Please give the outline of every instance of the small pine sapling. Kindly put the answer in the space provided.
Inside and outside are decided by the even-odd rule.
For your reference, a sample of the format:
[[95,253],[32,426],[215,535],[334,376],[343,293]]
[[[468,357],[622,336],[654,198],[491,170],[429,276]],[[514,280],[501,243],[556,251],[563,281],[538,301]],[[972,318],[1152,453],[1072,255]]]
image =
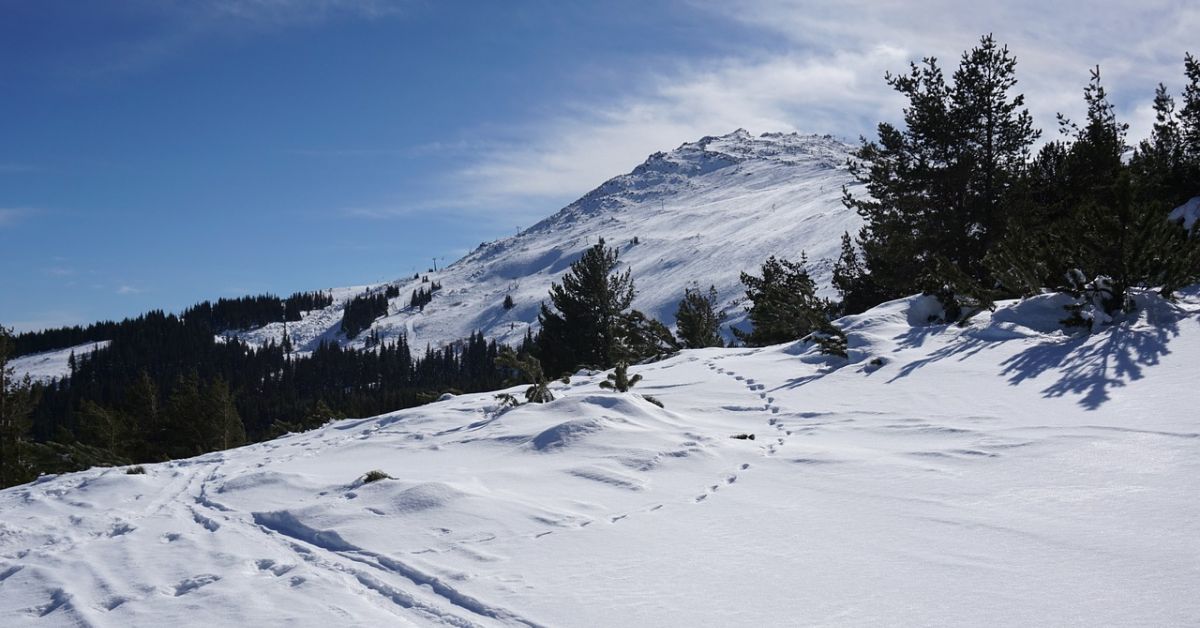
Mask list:
[[540,361],[533,356],[516,354],[511,348],[505,347],[496,359],[497,365],[515,370],[525,379],[531,383],[525,393],[526,401],[534,403],[545,403],[555,400],[549,388],[549,383],[544,374]]
[[516,397],[508,393],[500,393],[493,396],[499,401],[501,409],[505,409],[515,407],[519,405],[519,402]]
[[614,372],[608,375],[606,381],[600,382],[599,387],[624,393],[637,384],[642,378],[641,374],[636,374],[629,378],[627,371],[628,365],[623,362],[619,362],[615,367]]

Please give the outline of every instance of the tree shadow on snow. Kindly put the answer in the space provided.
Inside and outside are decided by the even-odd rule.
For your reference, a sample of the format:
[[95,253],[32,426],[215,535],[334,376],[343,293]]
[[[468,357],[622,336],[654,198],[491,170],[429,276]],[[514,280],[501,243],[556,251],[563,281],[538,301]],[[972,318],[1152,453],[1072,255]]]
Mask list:
[[1050,369],[1058,371],[1058,379],[1043,391],[1043,396],[1048,398],[1081,394],[1079,404],[1089,410],[1095,410],[1109,400],[1111,389],[1124,387],[1128,382],[1142,379],[1144,368],[1157,365],[1163,356],[1169,353],[1168,341],[1179,334],[1178,320],[1165,320],[1136,328],[1127,324],[1120,324],[1097,335],[1073,337],[1068,342],[1037,344],[1004,361],[1001,374],[1008,376],[1010,385],[1017,385]]
[[[1079,404],[1089,410],[1097,409],[1111,398],[1110,391],[1144,377],[1144,368],[1156,365],[1170,352],[1167,346],[1170,340],[1179,335],[1179,322],[1190,315],[1187,310],[1169,302],[1156,300],[1142,303],[1142,307],[1130,320],[1116,324],[1097,334],[1079,334],[1060,341],[1041,340],[1002,362],[1001,375],[1006,376],[1010,385],[1015,386],[1054,370],[1059,376],[1041,393],[1047,398],[1080,395]],[[992,336],[987,330],[979,330],[976,334],[960,336],[957,340],[932,352],[928,357],[908,363],[888,383],[906,377],[927,364],[957,356],[960,361],[1019,337]],[[929,334],[900,339],[903,346],[919,346]]]

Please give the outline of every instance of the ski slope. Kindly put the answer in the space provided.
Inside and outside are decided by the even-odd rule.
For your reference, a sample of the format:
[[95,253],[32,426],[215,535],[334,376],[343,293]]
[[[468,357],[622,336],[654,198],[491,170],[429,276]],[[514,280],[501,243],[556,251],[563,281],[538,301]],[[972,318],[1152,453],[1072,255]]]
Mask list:
[[[801,343],[769,347],[686,351],[666,361],[634,368],[646,378],[629,394],[602,391],[603,373],[583,373],[555,387],[556,401],[501,411],[491,394],[466,395],[387,415],[336,422],[318,430],[187,460],[147,466],[144,476],[98,468],[0,491],[0,615],[5,626],[298,625],[602,626],[665,625],[1179,626],[1200,624],[1200,500],[1200,424],[1195,376],[1200,357],[1200,290],[1191,289],[1177,304],[1140,296],[1138,315],[1094,335],[1071,335],[1058,328],[1063,298],[1051,295],[1005,304],[963,328],[924,324],[937,304],[922,296],[895,301],[839,322],[849,332],[850,360],[827,358]],[[358,478],[375,468],[395,478],[363,485]],[[636,394],[651,394],[666,404],[661,410]]]
[[[652,156],[628,174],[617,176],[546,219],[516,235],[484,244],[448,267],[423,274],[444,287],[422,311],[408,307],[413,291],[431,286],[409,276],[390,283],[400,288],[400,297],[391,300],[389,315],[376,320],[371,329],[385,340],[405,333],[415,352],[463,340],[476,331],[505,343],[519,343],[529,326],[536,324],[537,313],[550,288],[599,237],[620,251],[622,269],[631,269],[638,293],[633,306],[673,327],[675,310],[687,286],[716,287],[731,325],[743,322],[741,271],[756,272],[769,254],[795,259],[807,252],[814,278],[826,290],[843,231],[857,232],[862,219],[841,205],[842,186],[855,184],[845,166],[852,147],[829,136],[769,133],[756,137],[741,129],[720,137],[710,136]],[[362,347],[370,329],[349,340],[339,330],[345,299],[370,290],[382,290],[385,285],[337,289],[334,306],[307,314],[303,320],[286,326],[296,350],[311,351],[322,340]],[[237,334],[244,340],[259,344],[282,340],[283,323]],[[506,311],[502,305],[507,294],[512,296],[516,307]]]

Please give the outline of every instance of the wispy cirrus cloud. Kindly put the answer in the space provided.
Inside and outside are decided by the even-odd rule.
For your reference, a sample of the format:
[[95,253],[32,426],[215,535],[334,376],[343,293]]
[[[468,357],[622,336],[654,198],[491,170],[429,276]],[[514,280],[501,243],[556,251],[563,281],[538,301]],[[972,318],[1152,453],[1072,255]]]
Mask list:
[[753,132],[797,130],[852,138],[872,134],[878,121],[899,119],[902,103],[883,81],[884,72],[904,72],[909,61],[936,55],[951,72],[963,50],[975,45],[982,34],[992,33],[1018,56],[1019,90],[1027,94],[1028,105],[1047,137],[1054,137],[1056,112],[1079,116],[1089,68],[1100,63],[1106,84],[1122,118],[1131,123],[1131,139],[1145,136],[1153,119],[1148,104],[1157,81],[1178,85],[1182,80],[1182,56],[1189,47],[1199,53],[1194,34],[1200,31],[1200,7],[1192,2],[1153,0],[1139,4],[1102,0],[1051,3],[1029,0],[964,6],[952,0],[903,1],[893,0],[725,0],[689,3],[692,7],[758,30],[770,45],[748,41],[733,55],[670,64],[630,74],[605,101],[559,102],[558,112],[506,129],[505,137],[467,159],[448,179],[443,203],[476,208],[511,207],[519,214],[542,215],[614,175],[628,170],[652,152],[741,127]]
[[28,207],[0,207],[0,228],[7,227],[36,214],[40,213],[39,209]]
[[70,59],[68,75],[95,79],[128,75],[151,70],[169,62],[188,50],[214,42],[225,43],[294,28],[316,26],[337,20],[358,19],[372,20],[401,17],[423,6],[422,0],[135,0],[114,14],[122,14],[139,28],[120,30],[139,34],[115,38],[94,49],[87,50],[87,57]]

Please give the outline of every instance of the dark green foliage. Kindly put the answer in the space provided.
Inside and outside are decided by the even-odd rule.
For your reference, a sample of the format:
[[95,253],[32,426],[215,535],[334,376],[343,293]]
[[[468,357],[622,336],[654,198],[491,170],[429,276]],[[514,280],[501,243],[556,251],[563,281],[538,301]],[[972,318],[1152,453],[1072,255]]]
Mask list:
[[35,469],[29,450],[29,435],[31,427],[30,413],[37,400],[36,392],[27,376],[21,380],[16,379],[9,361],[14,344],[10,330],[0,326],[0,488],[31,480],[36,476]]
[[[849,232],[843,234],[839,259],[835,263],[832,270],[832,285],[841,297],[838,306],[840,314],[847,315],[860,313],[885,300],[881,290],[874,282],[858,252]],[[866,239],[865,226],[860,233],[860,239]]]
[[216,333],[232,330],[247,329],[285,320],[285,306],[283,300],[276,296],[267,294],[263,295],[219,299],[215,302],[204,301],[184,311],[181,317],[190,323],[208,325]]
[[763,263],[760,278],[743,272],[740,277],[751,305],[747,310],[752,327],[750,333],[734,330],[736,336],[750,346],[762,346],[796,340],[827,326],[830,303],[816,296],[816,287],[806,268],[806,259],[803,255],[798,263],[772,256]]
[[362,351],[331,344],[319,344],[309,357],[289,356],[276,344],[253,348],[233,338],[218,342],[207,322],[154,312],[116,325],[110,332],[110,346],[77,359],[75,375],[61,382],[32,384],[28,390],[29,419],[4,430],[3,452],[15,452],[8,460],[19,460],[19,471],[5,475],[5,483],[33,480],[37,473],[77,470],[72,464],[87,465],[161,461],[312,428],[344,415],[367,416],[419,404],[447,389],[474,391],[496,389],[505,376],[493,363],[500,349],[477,333],[462,342],[440,350],[429,349],[415,360],[404,337]]
[[681,347],[675,337],[667,327],[659,321],[648,317],[639,310],[633,310],[618,317],[617,330],[614,340],[614,347],[610,354],[615,359],[633,362],[661,359],[678,351]]
[[847,338],[844,332],[830,323],[824,328],[818,331],[813,332],[809,337],[812,341],[816,343],[822,353],[836,357],[847,358],[848,354]]
[[613,373],[609,373],[605,381],[600,382],[599,387],[612,390],[623,393],[627,392],[640,381],[642,380],[642,376],[638,373],[629,378],[628,371],[628,365],[623,362],[619,362],[615,367]]
[[501,409],[515,407],[519,405],[519,401],[512,395],[508,393],[499,393],[493,396],[500,402]]
[[648,395],[641,395],[642,399],[660,408],[665,408],[664,404],[658,399],[652,396]]
[[331,294],[323,292],[297,292],[287,298],[284,303],[284,321],[293,322],[301,320],[304,312],[325,308],[333,304],[333,298]]
[[602,239],[598,244],[586,250],[580,259],[573,263],[561,283],[552,284],[550,295],[551,306],[543,303],[538,317],[542,328],[537,340],[539,358],[549,373],[557,374],[570,372],[582,366],[609,368],[616,362],[621,320],[634,298],[634,287],[629,271],[617,272],[618,252],[605,246]]
[[684,296],[679,303],[675,314],[678,337],[685,348],[695,348],[718,347],[723,346],[719,328],[725,313],[716,311],[718,294],[714,286],[710,286],[707,292],[703,292],[697,287],[686,287]]
[[343,313],[341,329],[348,338],[354,338],[364,329],[368,327],[377,319],[388,313],[388,297],[386,292],[369,292],[357,296],[346,303]]
[[1010,94],[1015,86],[1015,59],[989,35],[982,38],[979,45],[963,55],[952,82],[947,81],[935,59],[927,58],[920,65],[913,63],[908,74],[887,76],[888,84],[907,99],[903,129],[881,122],[876,142],[863,141],[849,166],[870,196],[857,196],[846,190],[844,202],[867,221],[858,242],[862,252],[861,262],[843,257],[839,286],[850,312],[917,291],[918,278],[929,274],[934,256],[940,256],[977,284],[988,286],[993,282],[984,259],[994,243],[1003,238],[1012,207],[1010,199],[1039,132],[1034,129],[1022,95]]
[[363,475],[361,479],[361,484],[367,484],[382,480],[394,479],[392,476],[380,470],[372,470]]
[[1011,236],[992,252],[987,261],[998,280],[1010,293],[1033,294],[1043,287],[1069,292],[1078,298],[1069,308],[1068,324],[1087,326],[1133,307],[1131,290],[1138,287],[1156,288],[1168,298],[1177,289],[1196,280],[1200,269],[1200,246],[1181,227],[1166,220],[1168,211],[1199,191],[1187,173],[1195,168],[1183,140],[1185,126],[1166,90],[1160,86],[1155,97],[1156,122],[1151,137],[1141,143],[1129,161],[1124,160],[1126,124],[1119,122],[1100,80],[1100,70],[1096,68],[1084,93],[1088,116],[1081,126],[1059,117],[1064,140],[1046,145],[1032,164],[1023,190],[1026,213],[1013,223]]
[[549,384],[539,360],[531,355],[519,355],[506,346],[500,352],[495,361],[496,365],[514,371],[522,380],[531,383],[525,393],[526,401],[533,403],[545,403],[555,400],[549,388]]
[[866,222],[855,243],[844,235],[841,256],[834,269],[834,286],[842,296],[841,312],[852,313],[883,301],[920,291],[936,296],[946,309],[946,319],[962,322],[1000,297],[1033,295],[1047,289],[1068,291],[1077,297],[1068,321],[1086,325],[1133,307],[1132,289],[1153,287],[1166,296],[1200,277],[1199,241],[1166,220],[1167,213],[1200,191],[1200,64],[1189,54],[1184,61],[1187,82],[1181,107],[1161,84],[1154,97],[1155,123],[1152,133],[1127,160],[1126,125],[1118,121],[1096,68],[1084,92],[1087,116],[1079,126],[1060,116],[1061,140],[1046,143],[1032,159],[1029,150],[1037,136],[1020,96],[1013,96],[1015,60],[989,36],[964,55],[952,81],[947,81],[933,58],[911,66],[909,74],[887,77],[888,83],[908,100],[902,128],[881,123],[877,142],[863,141],[849,167],[868,195],[843,194],[846,206],[856,209]]
[[503,308],[506,310],[511,310],[515,305],[511,295],[506,294],[503,303]]
[[124,472],[128,475],[143,475],[147,473],[143,465],[135,465],[127,468]]
[[74,326],[31,332],[24,332],[11,337],[12,348],[10,358],[20,357],[26,355],[89,343],[93,343],[108,340],[118,323],[110,321],[105,321],[92,324],[86,327]]
[[105,408],[90,400],[86,400],[82,403],[79,413],[79,438],[83,441],[107,450],[115,454],[128,457],[134,454],[129,448],[132,443],[131,435],[135,426],[131,418],[121,410]]
[[410,308],[422,310],[423,312],[424,307],[432,301],[433,293],[433,289],[418,288],[420,289],[414,289],[410,301]]

